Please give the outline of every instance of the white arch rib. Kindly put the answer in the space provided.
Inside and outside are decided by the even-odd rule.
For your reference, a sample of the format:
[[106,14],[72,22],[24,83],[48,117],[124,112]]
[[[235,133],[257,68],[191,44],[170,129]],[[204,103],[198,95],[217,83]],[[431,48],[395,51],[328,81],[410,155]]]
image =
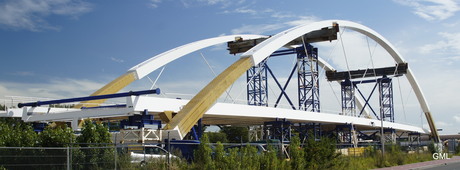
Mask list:
[[[389,41],[388,41],[382,36],[373,30],[367,27],[360,24],[348,21],[340,20],[327,20],[318,22],[301,25],[287,30],[279,33],[262,42],[245,53],[240,57],[250,57],[252,60],[252,64],[256,65],[262,61],[266,58],[276,50],[282,47],[286,44],[299,37],[305,34],[325,27],[329,27],[334,22],[338,23],[340,26],[348,28],[363,34],[367,36],[375,41],[387,51],[393,58],[397,63],[401,63],[405,61]],[[432,134],[436,142],[440,141],[439,140],[439,136],[436,129],[433,119],[432,119],[429,107],[419,85],[414,76],[410,68],[407,71],[406,76],[409,82],[417,97],[419,103],[423,111],[424,112]]]
[[137,80],[141,79],[152,72],[161,67],[181,57],[201,49],[226,42],[235,40],[236,37],[240,37],[244,39],[253,39],[265,37],[267,36],[259,35],[241,34],[243,35],[232,35],[216,37],[202,40],[183,45],[162,53],[151,58],[135,66],[128,70],[128,72],[134,72]]

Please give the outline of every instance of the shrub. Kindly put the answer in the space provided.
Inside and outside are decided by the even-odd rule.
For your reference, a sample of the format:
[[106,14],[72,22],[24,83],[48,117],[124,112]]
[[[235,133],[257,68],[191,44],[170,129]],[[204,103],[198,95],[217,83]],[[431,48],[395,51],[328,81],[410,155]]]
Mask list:
[[338,166],[340,160],[337,158],[341,155],[338,153],[336,153],[336,144],[335,139],[331,138],[322,137],[319,142],[314,140],[316,139],[312,138],[307,139],[304,149],[305,153],[306,169],[330,169],[334,167],[334,166]]
[[200,143],[198,147],[199,148],[194,151],[194,159],[193,163],[197,165],[195,166],[201,167],[203,169],[214,169],[214,163],[212,159],[212,150],[209,145],[209,140],[207,134],[203,135],[200,141]]

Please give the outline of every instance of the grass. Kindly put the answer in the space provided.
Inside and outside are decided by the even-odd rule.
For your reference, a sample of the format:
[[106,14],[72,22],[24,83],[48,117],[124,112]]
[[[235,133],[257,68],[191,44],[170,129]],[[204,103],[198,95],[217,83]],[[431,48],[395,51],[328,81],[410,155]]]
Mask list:
[[361,156],[353,157],[355,156],[341,156],[342,161],[345,162],[343,169],[355,169],[359,170],[379,168],[396,166],[420,162],[429,161],[433,160],[432,154],[428,152],[417,153],[412,153],[410,154],[401,150],[398,145],[391,145],[385,154],[384,159],[382,159],[381,150],[375,150],[370,147],[366,149],[365,153]]

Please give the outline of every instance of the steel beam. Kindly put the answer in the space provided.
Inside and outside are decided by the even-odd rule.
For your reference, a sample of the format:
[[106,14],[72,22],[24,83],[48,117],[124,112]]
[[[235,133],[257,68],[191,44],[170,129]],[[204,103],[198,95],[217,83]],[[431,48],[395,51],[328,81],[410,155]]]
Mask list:
[[43,105],[58,104],[63,103],[67,103],[85,101],[96,100],[113,98],[117,98],[129,96],[136,96],[148,94],[160,94],[160,89],[158,88],[153,90],[137,91],[132,91],[124,93],[109,94],[103,95],[92,96],[63,99],[55,100],[44,101],[40,101],[28,103],[18,103],[18,107],[21,108],[25,106],[35,107]]
[[407,73],[408,65],[407,63],[400,63],[393,67],[388,67],[372,69],[372,68],[367,69],[363,70],[354,70],[338,72],[336,71],[326,71],[326,76],[328,80],[329,81],[333,81],[349,79],[363,78],[370,77],[378,77],[392,75],[398,75],[405,74]]

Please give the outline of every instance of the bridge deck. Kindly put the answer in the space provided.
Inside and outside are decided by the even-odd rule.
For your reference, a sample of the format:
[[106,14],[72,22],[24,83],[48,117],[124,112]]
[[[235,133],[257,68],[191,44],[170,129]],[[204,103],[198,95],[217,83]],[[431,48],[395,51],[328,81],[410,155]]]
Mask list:
[[[352,123],[360,130],[378,130],[380,127],[380,122],[379,120],[346,116],[336,114],[311,112],[279,108],[252,106],[238,104],[220,103],[216,103],[212,108],[207,111],[203,118],[203,123],[213,125],[261,125],[267,121],[273,121],[277,118],[283,119],[285,118],[290,121],[296,123],[305,123],[310,122],[321,123],[325,125],[324,127],[331,126],[340,124],[340,125]],[[155,119],[159,119],[159,112],[170,111],[178,112],[188,101],[188,100],[140,96],[127,98],[127,107],[117,108],[83,109],[84,110],[74,109],[47,114],[41,113],[49,109],[43,109],[35,108],[32,115],[23,117],[24,121],[68,121],[85,118],[118,118],[140,113],[145,109],[155,116]],[[406,131],[418,132],[424,134],[429,134],[428,130],[419,127],[397,123],[388,122],[384,122],[384,128],[392,128],[399,132]],[[31,112],[32,110],[27,111]]]

